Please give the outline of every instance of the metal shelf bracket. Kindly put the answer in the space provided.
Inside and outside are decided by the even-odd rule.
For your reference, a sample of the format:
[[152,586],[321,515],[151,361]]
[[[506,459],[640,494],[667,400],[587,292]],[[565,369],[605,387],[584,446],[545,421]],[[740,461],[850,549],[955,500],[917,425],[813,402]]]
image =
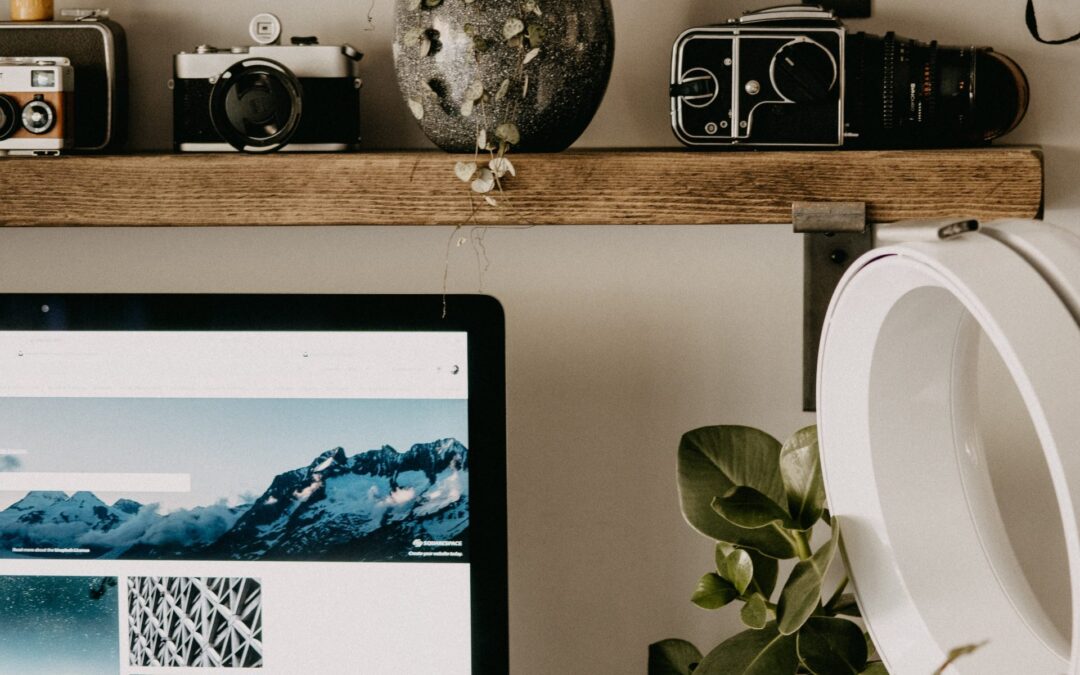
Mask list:
[[842,276],[853,261],[872,248],[874,244],[873,230],[866,223],[866,204],[862,202],[797,202],[792,205],[792,220],[795,232],[805,234],[804,255],[803,387],[803,409],[810,412],[816,410],[816,380],[818,352],[823,324],[830,300]]

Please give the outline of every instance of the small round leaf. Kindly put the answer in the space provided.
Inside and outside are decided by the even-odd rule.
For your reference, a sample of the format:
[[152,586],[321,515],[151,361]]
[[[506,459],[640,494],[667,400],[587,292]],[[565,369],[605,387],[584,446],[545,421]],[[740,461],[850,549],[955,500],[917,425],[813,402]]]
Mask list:
[[510,18],[505,22],[502,33],[505,39],[509,40],[521,34],[525,29],[525,24],[520,18]]
[[517,126],[511,122],[499,125],[496,129],[496,136],[501,140],[512,145],[517,145],[520,141],[520,133]]
[[495,177],[493,173],[490,169],[485,168],[480,170],[478,175],[471,184],[471,188],[475,193],[485,194],[491,191],[495,186]]
[[752,629],[758,630],[762,629],[766,626],[768,617],[766,604],[764,598],[758,594],[754,594],[745,604],[740,613],[740,618],[745,625]]
[[412,113],[417,120],[423,120],[424,116],[424,109],[422,103],[415,99],[409,99],[407,103]]
[[696,589],[691,598],[693,603],[705,609],[718,609],[728,604],[740,595],[733,585],[715,573],[706,573],[699,581]]
[[725,560],[724,569],[722,572],[722,576],[733,584],[740,595],[744,594],[749,586],[753,578],[753,563],[748,553],[742,549],[733,551]]
[[455,165],[455,175],[462,181],[468,183],[472,181],[477,171],[477,164],[474,162],[457,162]]

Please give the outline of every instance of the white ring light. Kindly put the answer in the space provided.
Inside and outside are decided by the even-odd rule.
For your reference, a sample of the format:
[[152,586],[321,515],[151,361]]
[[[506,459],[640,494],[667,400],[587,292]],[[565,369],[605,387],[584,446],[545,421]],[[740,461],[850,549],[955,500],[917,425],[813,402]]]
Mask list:
[[[874,250],[855,262],[840,283],[825,321],[818,370],[818,413],[824,475],[832,513],[841,519],[842,549],[864,619],[889,670],[896,675],[928,675],[944,661],[951,647],[986,641],[985,646],[951,666],[951,675],[1080,674],[1080,239],[1051,226],[1028,220],[985,225],[983,232],[944,242],[913,242]],[[1062,636],[1047,617],[1022,573],[1002,523],[973,416],[974,352],[980,330],[996,348],[1016,384],[1041,443],[1059,505],[1069,563],[1072,597],[1072,636]]]

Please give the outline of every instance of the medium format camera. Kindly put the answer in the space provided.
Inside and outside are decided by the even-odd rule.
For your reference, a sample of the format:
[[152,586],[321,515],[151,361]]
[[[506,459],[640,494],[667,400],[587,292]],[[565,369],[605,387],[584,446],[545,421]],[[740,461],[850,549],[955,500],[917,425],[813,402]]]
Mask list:
[[1013,60],[986,47],[946,47],[901,37],[890,32],[883,36],[848,32],[833,13],[816,6],[792,5],[751,12],[724,25],[694,28],[684,32],[674,44],[670,87],[672,123],[675,134],[686,146],[868,147],[872,148],[933,147],[985,144],[1017,127],[1028,108],[1029,90],[1025,74]]
[[289,46],[280,46],[281,23],[271,14],[259,14],[250,23],[250,33],[257,46],[220,49],[203,44],[193,53],[180,53],[174,57],[174,77],[170,82],[174,104],[174,147],[182,151],[342,151],[356,148],[360,139],[360,80],[356,74],[361,54],[349,45],[321,46],[315,37],[293,37]]
[[70,121],[73,115],[74,71],[68,59],[60,57],[0,57],[0,154],[43,155],[57,154],[73,145],[73,125]]

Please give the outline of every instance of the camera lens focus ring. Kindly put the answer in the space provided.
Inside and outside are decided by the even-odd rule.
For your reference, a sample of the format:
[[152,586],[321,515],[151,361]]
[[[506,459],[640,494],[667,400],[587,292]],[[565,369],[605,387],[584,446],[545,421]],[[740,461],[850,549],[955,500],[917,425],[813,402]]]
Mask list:
[[9,96],[5,95],[0,95],[0,141],[5,140],[10,137],[18,130],[19,126],[20,111],[17,102]]
[[302,108],[302,85],[292,71],[279,62],[264,58],[250,58],[236,62],[217,78],[210,95],[210,118],[216,132],[236,150],[250,152],[271,152],[279,150],[289,142],[299,126]]
[[22,123],[24,128],[31,133],[39,135],[47,133],[53,128],[56,118],[55,110],[51,104],[43,100],[33,100],[26,104],[23,108],[21,116]]

